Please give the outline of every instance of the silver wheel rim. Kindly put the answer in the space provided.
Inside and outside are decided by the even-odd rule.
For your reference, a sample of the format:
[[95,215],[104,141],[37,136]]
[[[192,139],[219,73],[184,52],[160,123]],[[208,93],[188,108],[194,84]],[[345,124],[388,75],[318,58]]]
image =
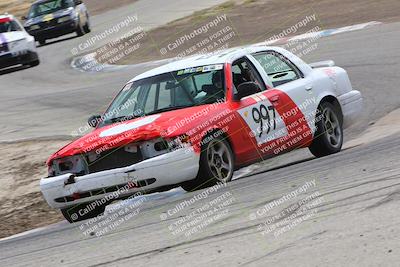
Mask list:
[[208,144],[207,151],[207,158],[209,167],[212,173],[215,178],[222,182],[227,182],[233,174],[233,164],[232,159],[230,155],[229,149],[225,143],[217,140],[213,140]]
[[323,117],[325,130],[325,134],[330,145],[334,147],[339,147],[342,141],[342,135],[341,126],[339,120],[337,116],[330,108],[326,108],[323,112]]

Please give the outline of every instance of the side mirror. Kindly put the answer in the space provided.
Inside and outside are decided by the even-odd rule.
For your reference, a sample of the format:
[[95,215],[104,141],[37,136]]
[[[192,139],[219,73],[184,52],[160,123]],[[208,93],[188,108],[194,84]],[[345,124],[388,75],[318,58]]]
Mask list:
[[237,93],[234,96],[234,100],[237,101],[241,101],[239,100],[247,96],[261,92],[261,90],[258,85],[254,82],[244,82],[239,85],[237,89]]
[[27,19],[27,17],[26,16],[23,16],[22,15],[21,20],[26,21]]
[[101,121],[101,116],[99,115],[95,115],[91,116],[88,120],[88,125],[94,128],[96,128]]
[[79,5],[83,3],[82,0],[74,0],[75,5]]

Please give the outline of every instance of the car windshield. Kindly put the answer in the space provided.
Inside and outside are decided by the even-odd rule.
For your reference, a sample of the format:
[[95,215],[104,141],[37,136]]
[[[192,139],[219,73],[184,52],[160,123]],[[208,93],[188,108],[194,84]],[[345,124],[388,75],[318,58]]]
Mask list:
[[223,68],[223,64],[215,64],[217,65],[204,66],[186,69],[174,72],[167,73],[147,78],[127,84],[120,92],[104,115],[104,120],[100,126],[141,116],[149,115],[199,105],[216,103],[225,99],[225,92]]
[[32,5],[28,15],[28,18],[32,18],[53,13],[57,11],[71,7],[74,5],[72,0],[49,0],[51,1],[40,2]]
[[21,31],[21,29],[17,22],[12,20],[0,20],[0,33],[10,32],[17,31]]

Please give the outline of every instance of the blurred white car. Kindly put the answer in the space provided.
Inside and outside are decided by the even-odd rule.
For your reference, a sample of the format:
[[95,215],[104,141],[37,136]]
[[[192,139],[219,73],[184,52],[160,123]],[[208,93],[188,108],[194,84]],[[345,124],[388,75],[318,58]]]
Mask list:
[[14,16],[6,14],[7,15],[0,15],[0,69],[20,64],[25,65],[32,66],[36,66],[40,63],[37,51],[34,37],[33,37],[26,32],[24,28],[21,24]]

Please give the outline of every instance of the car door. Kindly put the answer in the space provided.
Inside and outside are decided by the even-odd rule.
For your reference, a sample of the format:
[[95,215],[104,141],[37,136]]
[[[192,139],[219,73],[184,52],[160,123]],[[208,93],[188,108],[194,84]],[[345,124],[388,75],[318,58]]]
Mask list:
[[252,62],[246,56],[232,63],[232,76],[234,91],[236,91],[239,85],[246,82],[254,82],[260,86],[260,93],[253,94],[243,98],[238,101],[235,108],[241,119],[241,137],[240,145],[236,146],[239,157],[242,161],[249,163],[254,161],[263,160],[265,155],[270,152],[266,147],[273,142],[278,140],[288,135],[285,120],[281,115],[283,111],[283,101],[279,101],[285,97],[280,90],[272,90],[266,85],[264,80]]
[[288,135],[284,142],[281,149],[276,149],[275,153],[303,146],[307,146],[312,140],[312,136],[315,129],[314,125],[315,113],[318,104],[313,92],[313,80],[303,75],[299,68],[283,55],[275,51],[266,51],[253,54],[251,57],[257,62],[255,65],[266,78],[274,90],[280,91],[280,100],[282,107],[282,112],[285,118],[286,128],[288,131]]

